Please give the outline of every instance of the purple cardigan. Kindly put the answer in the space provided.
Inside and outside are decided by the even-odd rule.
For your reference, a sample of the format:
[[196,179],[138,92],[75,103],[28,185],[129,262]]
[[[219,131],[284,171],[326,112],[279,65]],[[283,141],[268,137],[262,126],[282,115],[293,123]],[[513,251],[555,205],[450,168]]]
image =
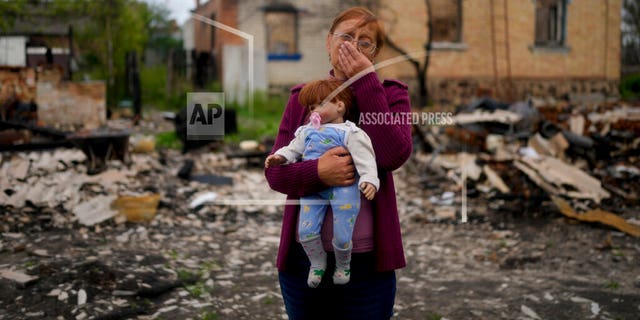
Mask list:
[[[409,123],[397,124],[361,124],[356,122],[369,136],[373,144],[380,178],[380,189],[372,202],[374,231],[374,248],[376,259],[376,271],[389,271],[404,267],[406,264],[403,250],[392,171],[400,167],[409,157],[412,151],[411,127]],[[410,113],[410,102],[406,85],[398,81],[392,80],[379,81],[376,73],[372,72],[354,82],[351,86],[358,112],[364,115],[368,113]],[[265,175],[270,187],[274,190],[288,195],[287,199],[294,199],[321,191],[329,187],[319,179],[317,168],[318,159],[265,169]],[[299,85],[292,88],[290,97],[281,121],[278,134],[272,152],[288,144],[293,139],[296,129],[307,121],[308,111],[298,103],[298,94],[303,85]],[[296,240],[296,224],[299,206],[286,205],[284,214],[277,260],[278,271],[284,271],[287,257],[290,247]]]

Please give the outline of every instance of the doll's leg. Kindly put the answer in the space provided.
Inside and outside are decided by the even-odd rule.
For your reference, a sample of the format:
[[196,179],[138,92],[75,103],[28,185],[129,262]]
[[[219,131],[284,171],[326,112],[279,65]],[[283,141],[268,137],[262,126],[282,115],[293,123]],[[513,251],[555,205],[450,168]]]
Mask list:
[[298,229],[300,242],[309,259],[311,264],[307,282],[310,287],[314,288],[319,285],[326,268],[326,253],[323,247],[320,235],[321,227],[326,211],[327,205],[315,203],[324,200],[319,194],[307,197],[300,198],[300,211]]
[[333,220],[334,232],[333,244],[336,260],[336,266],[332,281],[336,284],[344,284],[350,281],[350,265],[352,245],[352,236],[355,223],[360,207],[360,192],[356,184],[346,187],[338,187],[334,188],[334,197],[331,204],[332,206],[334,221]]

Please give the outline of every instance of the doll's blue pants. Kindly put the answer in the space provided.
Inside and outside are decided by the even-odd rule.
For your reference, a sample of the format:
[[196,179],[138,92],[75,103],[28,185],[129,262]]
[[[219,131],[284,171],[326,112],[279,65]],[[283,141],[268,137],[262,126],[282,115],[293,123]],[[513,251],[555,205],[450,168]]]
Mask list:
[[302,241],[320,236],[321,229],[328,206],[330,204],[333,212],[333,243],[336,247],[345,249],[349,247],[351,240],[355,223],[360,207],[360,191],[356,183],[343,187],[331,187],[323,191],[313,195],[300,198],[300,212],[298,228],[299,238]]

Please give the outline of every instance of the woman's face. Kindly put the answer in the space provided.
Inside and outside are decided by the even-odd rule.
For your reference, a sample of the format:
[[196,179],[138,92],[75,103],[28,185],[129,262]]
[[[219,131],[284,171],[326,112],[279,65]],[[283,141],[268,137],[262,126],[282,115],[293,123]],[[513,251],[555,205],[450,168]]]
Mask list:
[[329,54],[331,63],[334,68],[337,68],[338,64],[339,46],[344,42],[343,38],[348,38],[343,35],[349,35],[353,40],[352,44],[363,54],[370,60],[374,58],[376,51],[368,50],[357,44],[357,41],[366,42],[376,45],[375,41],[376,37],[376,32],[372,24],[368,24],[364,26],[358,27],[356,26],[362,21],[357,18],[355,19],[345,20],[338,24],[332,33],[327,36],[326,47]]

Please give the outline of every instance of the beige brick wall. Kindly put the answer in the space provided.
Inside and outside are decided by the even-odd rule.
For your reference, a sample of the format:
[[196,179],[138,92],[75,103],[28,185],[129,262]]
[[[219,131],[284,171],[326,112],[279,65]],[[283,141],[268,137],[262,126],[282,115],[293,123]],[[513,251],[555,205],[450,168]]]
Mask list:
[[[445,80],[457,83],[478,83],[482,90],[489,89],[496,97],[518,99],[530,86],[544,88],[563,80],[570,80],[579,84],[567,87],[583,88],[579,81],[608,81],[613,84],[619,82],[620,66],[620,18],[621,0],[570,0],[567,9],[567,24],[566,51],[541,50],[534,48],[535,0],[462,0],[462,45],[454,49],[432,49],[428,74],[431,88],[438,89]],[[266,80],[270,87],[284,87],[326,76],[330,68],[325,47],[325,40],[332,18],[350,4],[336,0],[325,1],[291,0],[290,4],[300,10],[298,46],[302,58],[298,61],[263,61]],[[382,19],[390,37],[396,43],[420,61],[424,60],[425,46],[427,35],[427,18],[425,0],[379,0],[377,13]],[[223,12],[217,19],[255,36],[256,51],[266,56],[266,39],[263,7],[271,3],[266,0],[253,1],[213,0],[203,8],[203,12]],[[411,82],[415,81],[415,72],[411,64],[405,61],[380,69],[379,74],[384,78],[395,78]],[[398,52],[386,47],[380,54],[377,61],[382,61],[399,56]],[[218,40],[242,44],[243,39],[218,31]],[[607,85],[606,94],[616,94],[611,92],[612,85]],[[540,86],[533,85],[531,81],[541,81]],[[553,95],[566,90],[551,90]],[[519,85],[504,85],[510,81]]]
[[[430,81],[440,82],[444,79],[468,79],[491,86],[509,79],[520,83],[535,80],[547,83],[560,80],[587,81],[605,80],[615,84],[619,81],[620,67],[620,18],[621,0],[571,0],[567,7],[567,22],[566,51],[533,50],[535,15],[535,0],[462,0],[462,42],[467,48],[455,50],[432,50],[428,74]],[[423,0],[407,0],[403,1],[382,0],[379,14],[385,22],[389,35],[396,43],[410,52],[421,51],[426,41],[426,6]],[[415,72],[409,63],[404,62],[379,70],[383,77],[406,79],[415,78]],[[379,61],[398,56],[397,52],[386,48],[379,56]],[[503,86],[499,86],[492,91],[500,91]],[[439,87],[432,83],[429,87]],[[517,90],[518,94],[527,90]]]

